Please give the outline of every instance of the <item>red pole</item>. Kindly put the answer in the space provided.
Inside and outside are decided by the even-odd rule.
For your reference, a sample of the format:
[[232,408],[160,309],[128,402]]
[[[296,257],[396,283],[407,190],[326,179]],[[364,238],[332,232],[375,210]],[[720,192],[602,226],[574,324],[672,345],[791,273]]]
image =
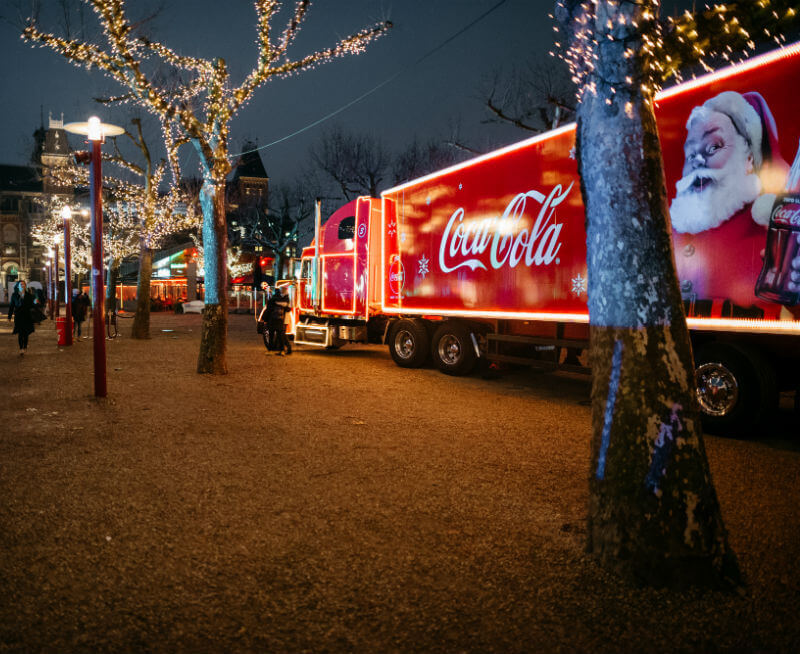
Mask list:
[[53,276],[53,265],[52,256],[48,259],[47,274],[47,312],[50,319],[54,320]]
[[57,243],[54,243],[54,270],[55,270],[53,287],[54,291],[54,303],[55,301],[54,310],[55,320],[60,316],[60,305],[58,288],[59,286],[58,280],[59,272],[59,256]]
[[72,304],[71,295],[71,254],[70,231],[70,219],[64,217],[63,221],[64,225],[64,234],[65,280],[64,284],[66,309],[65,314],[65,345],[72,345],[73,341],[72,328],[73,330],[71,308]]
[[91,140],[92,147],[90,177],[91,211],[91,227],[92,261],[91,283],[93,307],[94,351],[94,377],[95,397],[107,397],[104,313],[103,247],[102,242],[103,225],[102,204],[101,140]]

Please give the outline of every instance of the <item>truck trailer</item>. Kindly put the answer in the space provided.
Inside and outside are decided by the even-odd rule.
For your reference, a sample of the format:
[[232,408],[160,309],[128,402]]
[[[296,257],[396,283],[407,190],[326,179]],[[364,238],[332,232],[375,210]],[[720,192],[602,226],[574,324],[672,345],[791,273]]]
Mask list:
[[[587,287],[585,218],[575,151],[574,123],[383,191],[380,198],[362,197],[343,206],[322,223],[318,211],[314,242],[302,251],[301,272],[295,288],[292,331],[296,343],[333,349],[349,343],[384,342],[398,366],[413,368],[431,362],[447,375],[468,375],[478,362],[533,365],[548,370],[588,371],[589,322]],[[776,409],[780,390],[798,393],[800,354],[800,159],[797,155],[800,127],[796,108],[800,105],[800,43],[749,60],[661,92],[654,100],[673,228],[673,253],[695,356],[698,397],[707,429],[745,435]]]

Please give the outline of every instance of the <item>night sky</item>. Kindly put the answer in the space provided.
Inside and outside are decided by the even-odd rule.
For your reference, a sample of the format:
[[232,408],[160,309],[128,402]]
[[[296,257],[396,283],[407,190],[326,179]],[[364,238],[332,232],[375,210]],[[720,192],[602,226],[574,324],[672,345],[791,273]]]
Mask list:
[[[307,159],[307,151],[327,127],[338,125],[349,130],[365,131],[383,139],[396,152],[416,138],[422,141],[448,135],[454,122],[460,125],[462,139],[479,148],[523,139],[527,134],[512,128],[481,123],[487,116],[480,97],[481,82],[494,71],[536,60],[546,62],[554,40],[551,0],[318,0],[311,8],[304,27],[291,51],[293,58],[335,44],[336,40],[380,20],[391,20],[395,26],[360,55],[339,59],[297,76],[272,81],[260,88],[232,123],[230,150],[234,155],[247,138],[263,146],[305,128],[380,85],[376,91],[323,124],[261,151],[263,160],[272,181],[290,181]],[[0,163],[25,164],[32,147],[31,133],[39,126],[42,113],[46,124],[49,113],[68,122],[82,121],[94,113],[110,123],[126,124],[131,112],[125,108],[105,108],[91,101],[91,97],[119,93],[120,87],[100,72],[75,67],[49,49],[33,48],[21,40],[12,24],[0,23],[0,78],[4,87],[0,100]],[[165,0],[164,8],[147,30],[149,35],[185,55],[226,58],[234,83],[239,83],[252,68],[256,55],[253,5],[249,0]],[[186,149],[184,175],[197,175],[197,158]],[[455,33],[492,8],[487,17],[445,45]],[[691,2],[664,2],[670,8]],[[434,53],[420,63],[414,63],[433,49]],[[73,147],[80,147],[80,137],[73,137]]]

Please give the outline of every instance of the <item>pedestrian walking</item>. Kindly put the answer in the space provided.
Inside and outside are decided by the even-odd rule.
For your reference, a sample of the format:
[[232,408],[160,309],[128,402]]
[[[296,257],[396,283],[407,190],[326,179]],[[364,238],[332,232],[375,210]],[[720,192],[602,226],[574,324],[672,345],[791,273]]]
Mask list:
[[[268,328],[270,331],[270,341],[274,343],[274,347],[277,356],[282,356],[286,350],[286,354],[291,354],[292,350],[289,342],[286,337],[285,322],[289,309],[290,303],[288,295],[284,293],[284,289],[280,287],[276,287],[275,293],[270,300],[271,307],[269,308],[268,319]],[[271,339],[274,333],[274,341]]]
[[13,333],[18,334],[20,357],[26,353],[28,345],[29,335],[35,331],[33,316],[33,311],[37,305],[37,300],[33,293],[28,290],[27,284],[23,279],[15,283],[14,291],[10,299],[8,316],[9,322],[13,317],[14,323]]
[[86,319],[87,313],[91,306],[91,301],[86,293],[81,290],[73,300],[72,305],[73,329],[73,335],[80,338],[82,333],[82,324]]

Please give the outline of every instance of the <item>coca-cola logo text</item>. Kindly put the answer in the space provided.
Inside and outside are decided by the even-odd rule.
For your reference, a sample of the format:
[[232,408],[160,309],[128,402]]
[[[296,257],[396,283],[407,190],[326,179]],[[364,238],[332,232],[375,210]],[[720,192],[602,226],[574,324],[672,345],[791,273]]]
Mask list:
[[[575,183],[571,183],[564,191],[561,185],[555,185],[548,195],[535,190],[516,195],[506,207],[501,216],[494,216],[477,220],[464,221],[465,212],[462,207],[453,212],[446,226],[439,248],[439,266],[443,272],[448,273],[463,267],[487,270],[487,263],[496,270],[504,266],[515,268],[523,259],[526,266],[551,264],[555,260],[561,247],[560,236],[563,225],[555,222],[554,211],[567,197]],[[531,208],[538,212],[530,227],[524,226],[523,217],[528,213],[532,213]],[[485,258],[488,250],[488,263]]]
[[405,274],[404,267],[399,255],[392,255],[390,262],[389,279],[389,284],[390,290],[393,295],[398,296],[402,291],[404,284]]
[[800,204],[796,201],[783,201],[775,205],[771,218],[771,223],[774,224],[800,228]]

